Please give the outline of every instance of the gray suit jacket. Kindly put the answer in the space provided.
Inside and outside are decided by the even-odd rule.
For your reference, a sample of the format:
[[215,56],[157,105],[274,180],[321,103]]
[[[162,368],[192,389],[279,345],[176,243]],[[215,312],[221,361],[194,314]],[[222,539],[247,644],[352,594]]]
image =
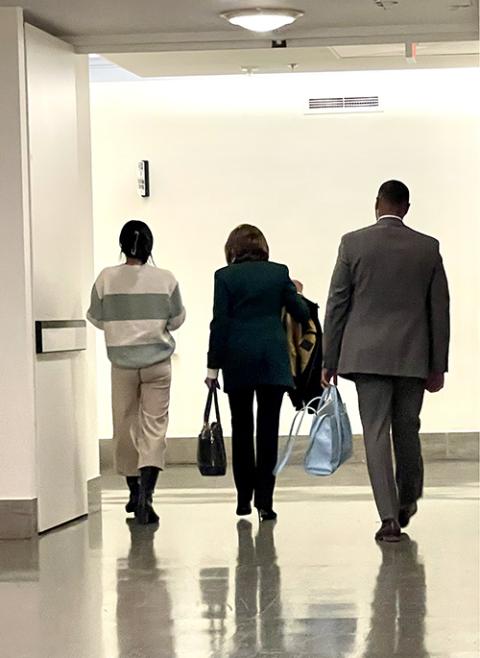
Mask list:
[[329,292],[324,330],[324,366],[346,376],[357,373],[426,378],[430,372],[446,372],[448,368],[449,324],[449,297],[447,281],[437,240],[410,229],[399,219],[387,217],[373,225],[348,234],[342,238]]

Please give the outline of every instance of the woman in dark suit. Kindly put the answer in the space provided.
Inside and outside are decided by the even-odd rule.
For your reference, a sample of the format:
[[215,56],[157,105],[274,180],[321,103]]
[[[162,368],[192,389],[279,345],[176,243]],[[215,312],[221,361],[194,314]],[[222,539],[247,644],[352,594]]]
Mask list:
[[[234,479],[237,491],[237,515],[250,515],[252,497],[261,521],[276,519],[277,514],[273,510],[273,495],[275,480],[273,473],[277,458],[280,410],[285,391],[294,385],[289,363],[286,335],[282,323],[282,312],[284,308],[299,322],[306,325],[309,315],[308,308],[296,290],[286,266],[269,262],[269,249],[265,237],[257,227],[242,224],[230,234],[225,249],[228,266],[215,273],[214,307],[209,346],[207,386],[218,387],[218,371],[222,369],[225,391],[229,397],[232,419],[232,450]],[[255,394],[257,399],[256,459],[254,447],[254,420],[253,407]]]

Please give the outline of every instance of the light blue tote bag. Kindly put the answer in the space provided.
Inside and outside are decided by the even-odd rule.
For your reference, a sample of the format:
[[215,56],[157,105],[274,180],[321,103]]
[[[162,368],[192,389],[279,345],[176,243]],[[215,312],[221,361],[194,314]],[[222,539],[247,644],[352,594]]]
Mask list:
[[[308,405],[298,412],[294,418],[288,440],[283,453],[280,457],[274,470],[274,475],[278,475],[287,463],[291,455],[295,441],[299,434],[304,417],[310,410],[313,414],[313,418],[309,438],[309,445],[304,458],[304,468],[307,473],[322,476],[329,475],[335,472],[339,466],[352,456],[352,433],[350,423],[345,405],[336,386],[331,386],[326,389],[321,397],[312,399]],[[315,403],[319,401],[317,410]]]

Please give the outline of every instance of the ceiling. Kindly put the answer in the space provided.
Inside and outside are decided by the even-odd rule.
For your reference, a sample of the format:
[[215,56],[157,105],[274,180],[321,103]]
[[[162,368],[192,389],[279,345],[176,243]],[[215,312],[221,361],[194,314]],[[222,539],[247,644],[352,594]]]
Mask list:
[[405,55],[405,44],[367,45],[324,47],[297,47],[277,49],[261,49],[257,48],[225,50],[221,52],[211,50],[190,52],[126,53],[109,54],[104,57],[96,56],[91,60],[91,81],[129,80],[170,76],[251,74],[330,71],[353,70],[418,68],[473,67],[478,65],[477,42],[434,42],[418,44],[416,62],[407,62]]
[[[390,0],[260,0],[136,0],[16,0],[0,0],[0,6],[22,5],[27,21],[73,44],[78,52],[110,53],[250,49],[270,48],[274,39],[286,39],[288,47],[318,47],[365,44],[445,41],[452,42],[477,40],[479,31],[478,0],[397,0],[396,4]],[[273,34],[257,35],[230,25],[218,15],[222,12],[234,9],[254,7],[260,5],[264,7],[291,7],[305,10],[305,16],[292,25]]]

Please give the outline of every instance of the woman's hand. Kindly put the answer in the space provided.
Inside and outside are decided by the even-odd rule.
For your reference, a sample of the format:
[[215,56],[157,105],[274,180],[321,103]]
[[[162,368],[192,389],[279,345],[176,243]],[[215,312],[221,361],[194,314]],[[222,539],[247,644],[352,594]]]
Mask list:
[[220,386],[217,378],[211,378],[207,377],[205,380],[205,383],[209,389],[210,390],[220,389]]
[[445,379],[444,373],[430,373],[427,379],[425,384],[425,388],[428,392],[433,393],[439,392],[444,387]]
[[304,289],[303,283],[297,280],[293,280],[293,282],[298,293],[301,294],[303,293],[303,287]]

